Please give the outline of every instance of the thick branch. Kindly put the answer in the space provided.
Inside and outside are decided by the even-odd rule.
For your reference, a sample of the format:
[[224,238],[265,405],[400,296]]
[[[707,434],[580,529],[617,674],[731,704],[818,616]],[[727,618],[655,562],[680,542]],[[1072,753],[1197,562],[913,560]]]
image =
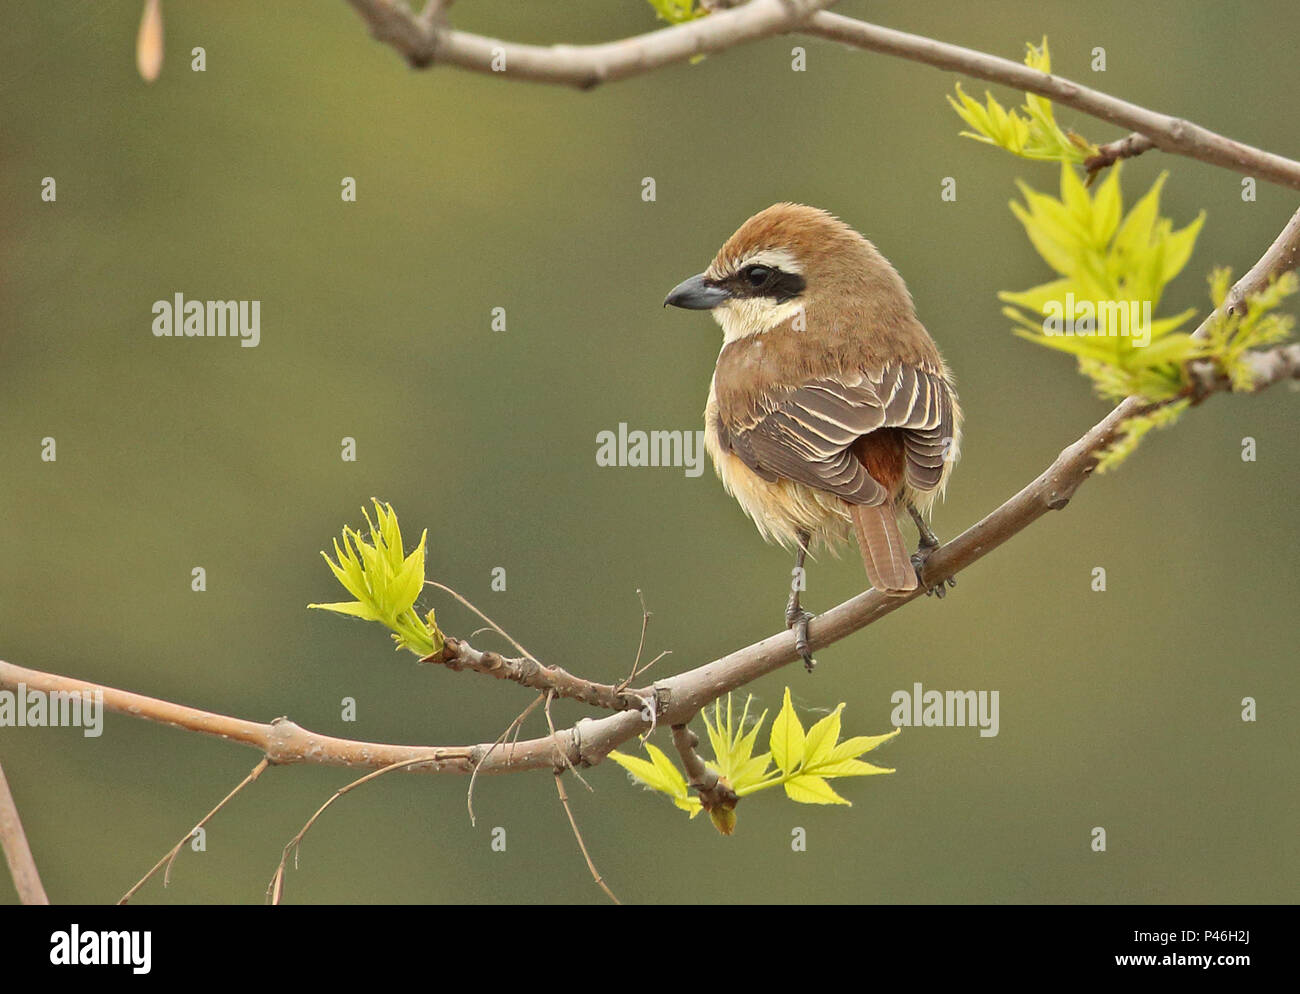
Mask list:
[[602,82],[620,80],[701,55],[719,52],[737,45],[791,30],[804,18],[831,5],[835,0],[755,0],[735,9],[718,11],[699,19],[614,42],[600,44],[540,46],[508,42],[460,31],[415,17],[401,0],[348,0],[369,25],[375,37],[399,50],[417,69],[440,63],[514,79],[590,88]]
[[[269,724],[242,720],[83,681],[32,670],[0,661],[0,687],[15,689],[25,683],[28,692],[102,693],[105,709],[259,748],[273,764],[309,763],[376,768],[427,756],[429,765],[409,767],[414,772],[471,773],[479,763],[479,774],[555,767],[557,749],[576,765],[591,765],[649,726],[638,711],[625,711],[593,721],[584,721],[570,729],[493,751],[489,745],[434,748],[367,743],[316,734],[283,717]],[[1141,411],[1142,403],[1126,400],[1076,443],[1066,449],[1044,473],[987,517],[932,554],[927,562],[927,582],[950,576],[978,560],[1050,510],[1063,507],[1094,466],[1096,455],[1114,441],[1125,418]],[[662,681],[643,693],[660,702],[659,721],[669,724],[685,724],[707,703],[799,658],[792,631],[784,631],[695,669]],[[887,596],[871,589],[818,616],[809,627],[809,642],[814,651],[831,645],[906,604],[916,596]]]

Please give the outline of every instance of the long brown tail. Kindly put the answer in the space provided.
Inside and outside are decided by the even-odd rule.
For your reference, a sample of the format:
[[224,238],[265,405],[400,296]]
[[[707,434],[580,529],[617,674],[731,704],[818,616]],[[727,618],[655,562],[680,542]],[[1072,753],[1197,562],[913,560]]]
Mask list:
[[917,588],[918,580],[897,522],[895,508],[891,500],[877,506],[852,505],[850,510],[867,575],[873,587],[885,594],[904,594]]

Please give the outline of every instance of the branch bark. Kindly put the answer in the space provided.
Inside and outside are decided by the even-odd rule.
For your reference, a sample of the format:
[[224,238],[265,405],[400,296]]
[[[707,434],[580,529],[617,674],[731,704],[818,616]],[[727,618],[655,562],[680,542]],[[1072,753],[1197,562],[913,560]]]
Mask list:
[[[1300,209],[1298,209],[1270,246],[1255,264],[1230,290],[1225,298],[1222,313],[1232,313],[1242,307],[1245,297],[1263,288],[1274,278],[1286,272],[1295,270],[1300,263]],[[1204,337],[1209,322],[1221,312],[1217,312],[1200,325],[1194,335]]]
[[44,889],[13,798],[3,771],[0,766],[0,845],[3,849],[20,902],[24,905],[49,905],[49,899]]
[[716,771],[707,766],[696,750],[700,740],[697,734],[684,724],[672,725],[672,737],[687,776],[690,787],[696,791],[707,813],[719,808],[726,810],[734,809],[739,800],[735,792],[720,776]]
[[1154,142],[1145,135],[1135,132],[1124,138],[1099,146],[1097,153],[1084,161],[1083,165],[1086,171],[1089,183],[1093,180],[1096,174],[1120,160],[1139,156],[1155,147]]
[[529,688],[610,710],[623,710],[641,706],[643,702],[632,693],[609,684],[600,684],[575,676],[559,666],[548,666],[528,657],[509,658],[494,652],[477,650],[464,641],[448,637],[441,652],[424,657],[419,661],[440,664],[452,670],[470,669],[500,679],[507,679]]
[[540,46],[508,42],[458,30],[416,17],[400,0],[349,0],[378,39],[396,48],[414,68],[424,68],[439,63],[513,79],[590,88],[600,83],[625,79],[700,55],[720,52],[734,46],[791,30],[800,20],[831,5],[835,0],[752,0],[738,8],[717,11],[704,18],[605,44]]

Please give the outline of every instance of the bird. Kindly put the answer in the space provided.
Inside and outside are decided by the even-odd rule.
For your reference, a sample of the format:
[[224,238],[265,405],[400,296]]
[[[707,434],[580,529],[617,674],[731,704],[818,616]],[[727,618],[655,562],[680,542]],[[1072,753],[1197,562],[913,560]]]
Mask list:
[[[808,670],[814,666],[807,629],[814,616],[799,604],[806,557],[815,543],[834,550],[855,535],[868,579],[880,593],[899,597],[916,591],[927,558],[940,543],[924,519],[945,488],[960,451],[962,416],[951,371],[921,321],[902,277],[870,241],[851,226],[825,210],[786,201],[752,215],[723,245],[705,271],[681,282],[668,293],[663,306],[710,311],[724,334],[705,408],[705,446],[724,487],[753,520],[763,538],[796,551],[796,567],[786,610],[786,626],[794,630],[796,647]],[[918,552],[910,557],[896,517],[903,508],[912,516],[919,534]],[[947,577],[925,590],[942,596],[956,578]]]

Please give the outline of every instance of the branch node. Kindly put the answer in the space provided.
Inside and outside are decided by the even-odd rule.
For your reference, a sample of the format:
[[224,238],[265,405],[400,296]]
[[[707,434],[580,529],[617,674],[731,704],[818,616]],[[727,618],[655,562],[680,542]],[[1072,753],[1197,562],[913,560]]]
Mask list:
[[1189,133],[1192,129],[1192,125],[1186,119],[1178,118],[1172,118],[1168,123],[1167,131],[1170,138],[1175,142],[1181,145],[1187,140]]
[[734,809],[740,799],[727,781],[705,763],[696,750],[699,743],[698,735],[684,723],[672,725],[673,740],[687,774],[690,787],[696,791],[706,812],[711,812],[717,809],[728,811]]

